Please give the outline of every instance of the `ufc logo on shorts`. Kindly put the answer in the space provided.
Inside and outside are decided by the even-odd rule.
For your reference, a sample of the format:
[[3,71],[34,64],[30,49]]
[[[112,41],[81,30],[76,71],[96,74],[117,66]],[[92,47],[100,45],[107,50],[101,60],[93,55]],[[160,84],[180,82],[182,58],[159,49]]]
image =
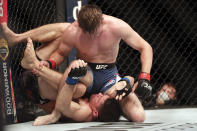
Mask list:
[[105,68],[109,65],[96,65],[96,69],[107,69]]
[[3,6],[2,8],[3,4],[3,0],[0,0],[0,17],[4,16],[3,15]]

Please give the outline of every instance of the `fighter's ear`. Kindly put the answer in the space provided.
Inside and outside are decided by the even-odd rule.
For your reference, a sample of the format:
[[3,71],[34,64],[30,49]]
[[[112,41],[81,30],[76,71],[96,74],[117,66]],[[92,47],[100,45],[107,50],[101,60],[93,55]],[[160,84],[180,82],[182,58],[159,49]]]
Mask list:
[[93,118],[97,118],[98,116],[98,110],[94,107],[92,107],[92,112]]

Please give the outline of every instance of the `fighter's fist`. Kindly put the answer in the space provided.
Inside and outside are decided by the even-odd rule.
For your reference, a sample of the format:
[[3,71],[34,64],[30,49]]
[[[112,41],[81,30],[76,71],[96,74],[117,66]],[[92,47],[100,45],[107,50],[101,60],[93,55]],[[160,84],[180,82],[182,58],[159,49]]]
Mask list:
[[86,72],[87,72],[87,68],[85,67],[81,67],[72,69],[71,70],[68,75],[68,77],[72,78],[73,79],[79,79],[81,77],[85,76]]
[[87,63],[86,63],[82,60],[76,60],[72,62],[69,67],[71,69],[69,73],[68,74],[68,78],[67,76],[66,83],[72,85],[78,84],[77,83],[79,79],[80,78],[86,75],[87,71]]
[[151,96],[152,94],[152,86],[150,84],[150,74],[143,72],[141,72],[138,78],[138,85],[135,91],[135,92],[139,97],[146,98]]

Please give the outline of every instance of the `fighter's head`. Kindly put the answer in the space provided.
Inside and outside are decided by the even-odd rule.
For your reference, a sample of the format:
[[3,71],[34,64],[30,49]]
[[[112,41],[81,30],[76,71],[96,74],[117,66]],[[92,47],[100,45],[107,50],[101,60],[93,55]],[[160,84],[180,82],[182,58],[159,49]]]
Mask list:
[[83,5],[77,16],[79,26],[82,30],[84,33],[88,33],[91,34],[95,33],[98,28],[101,24],[102,22],[102,11],[98,6],[94,5]]
[[176,100],[176,90],[175,86],[171,83],[166,83],[162,85],[161,89],[157,92],[156,97],[156,104],[159,105],[163,105],[167,103],[171,103],[169,102]]
[[100,121],[108,122],[113,121],[118,121],[121,114],[121,111],[120,106],[118,102],[118,101],[113,98],[109,98],[109,96],[105,95],[104,95],[101,93],[93,95],[90,98],[90,99],[89,103],[92,109],[92,113],[94,118],[96,118]]

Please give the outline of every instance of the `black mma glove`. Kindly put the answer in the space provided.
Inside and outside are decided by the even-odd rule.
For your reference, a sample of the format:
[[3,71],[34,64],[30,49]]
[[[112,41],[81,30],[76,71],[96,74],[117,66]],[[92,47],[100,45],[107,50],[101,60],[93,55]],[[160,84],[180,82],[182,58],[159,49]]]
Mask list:
[[87,67],[81,67],[77,68],[71,69],[71,71],[70,71],[66,80],[66,83],[70,85],[74,85],[78,83],[79,78],[85,76],[87,72]]
[[122,97],[124,98],[129,95],[129,94],[132,90],[133,87],[130,85],[130,80],[127,78],[123,78],[118,81],[126,81],[126,85],[123,89],[119,90],[117,90],[117,95],[115,96],[121,96],[124,92],[125,94],[126,95]]
[[141,72],[138,78],[138,86],[135,91],[135,92],[138,96],[146,99],[146,98],[151,96],[152,94],[152,86],[150,84],[150,74],[143,72]]

